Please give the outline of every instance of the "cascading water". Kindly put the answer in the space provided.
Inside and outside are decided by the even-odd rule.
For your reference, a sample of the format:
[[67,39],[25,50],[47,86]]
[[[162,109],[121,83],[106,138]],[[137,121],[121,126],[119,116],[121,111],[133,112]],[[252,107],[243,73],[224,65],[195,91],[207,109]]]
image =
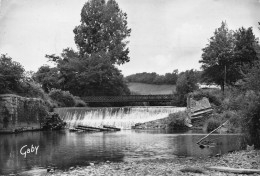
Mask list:
[[99,127],[103,125],[112,125],[122,129],[129,129],[137,123],[142,123],[167,117],[170,113],[174,113],[179,111],[183,111],[187,108],[183,107],[154,107],[148,106],[150,107],[128,107],[114,108],[116,107],[110,108],[85,108],[87,107],[81,108],[56,108],[55,110],[66,123],[69,128],[74,127],[78,125],[84,125],[88,126]]

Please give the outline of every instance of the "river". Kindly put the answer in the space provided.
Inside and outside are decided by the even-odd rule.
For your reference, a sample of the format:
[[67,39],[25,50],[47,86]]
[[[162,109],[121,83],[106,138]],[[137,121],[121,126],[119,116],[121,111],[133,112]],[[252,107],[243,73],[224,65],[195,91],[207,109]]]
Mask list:
[[[64,131],[52,131],[28,132],[17,134],[0,135],[0,175],[3,174],[17,173],[36,168],[45,168],[49,166],[55,166],[60,169],[68,169],[72,166],[80,165],[81,166],[87,165],[91,162],[97,162],[108,161],[117,162],[137,160],[163,158],[172,158],[180,156],[202,157],[206,157],[218,154],[222,154],[231,151],[241,149],[241,141],[239,135],[211,135],[210,138],[216,141],[216,147],[200,149],[196,142],[206,134],[191,131],[183,132],[164,131],[152,130],[147,131],[139,130],[125,130],[117,132],[80,133],[73,133],[66,130]],[[30,152],[31,153],[27,153],[25,158],[24,153],[28,147]],[[35,146],[39,146],[36,154],[35,150]],[[32,152],[32,146],[34,147],[34,151]]]
[[202,132],[187,131],[183,132],[179,131],[155,130],[128,130],[135,124],[163,118],[168,116],[168,114],[185,110],[185,108],[167,107],[133,107],[111,108],[59,108],[55,110],[67,124],[68,128],[74,127],[78,125],[89,125],[93,126],[114,125],[124,130],[116,132],[103,132],[89,133],[83,132],[79,133],[75,132],[69,132],[69,130],[57,131],[48,131],[28,132],[16,134],[0,134],[0,175],[3,174],[17,173],[37,168],[45,168],[49,166],[54,166],[61,170],[68,169],[73,166],[83,166],[87,165],[91,162],[100,162],[107,161],[118,162],[138,160],[162,158],[189,157],[207,157],[225,153],[231,151],[238,150],[242,147],[241,142],[241,136],[236,134],[224,135],[213,134],[208,137],[216,143],[215,147],[201,149],[196,143],[198,140],[206,135]]

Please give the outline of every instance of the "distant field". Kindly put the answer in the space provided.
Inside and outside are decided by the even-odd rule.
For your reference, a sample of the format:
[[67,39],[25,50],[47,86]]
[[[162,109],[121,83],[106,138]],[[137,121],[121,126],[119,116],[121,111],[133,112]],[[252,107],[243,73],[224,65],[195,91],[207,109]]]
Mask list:
[[136,83],[129,83],[127,84],[131,92],[134,93],[141,95],[147,95],[152,94],[150,95],[159,94],[172,94],[176,87],[175,85],[158,85],[152,84]]

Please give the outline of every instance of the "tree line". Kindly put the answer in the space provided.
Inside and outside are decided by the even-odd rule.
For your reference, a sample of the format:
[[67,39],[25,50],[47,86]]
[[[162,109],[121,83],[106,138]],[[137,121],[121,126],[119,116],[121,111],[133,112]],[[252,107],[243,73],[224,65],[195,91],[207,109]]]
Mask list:
[[131,82],[143,83],[150,84],[159,84],[157,85],[166,84],[170,84],[175,85],[177,81],[178,77],[178,70],[175,70],[171,73],[167,73],[164,75],[160,75],[154,72],[150,73],[148,73],[146,72],[133,74],[125,77],[126,81]]
[[202,59],[198,62],[202,63],[202,71],[203,69],[202,77],[202,81],[209,84],[214,83],[221,86],[223,92],[225,85],[231,86],[235,86],[239,84],[239,80],[240,82],[255,64],[255,62],[259,60],[259,55],[260,47],[258,43],[258,40],[253,33],[252,27],[246,28],[242,27],[234,31],[228,29],[226,22],[222,22],[220,27],[216,29],[213,36],[209,40],[209,42],[206,47],[202,49]]

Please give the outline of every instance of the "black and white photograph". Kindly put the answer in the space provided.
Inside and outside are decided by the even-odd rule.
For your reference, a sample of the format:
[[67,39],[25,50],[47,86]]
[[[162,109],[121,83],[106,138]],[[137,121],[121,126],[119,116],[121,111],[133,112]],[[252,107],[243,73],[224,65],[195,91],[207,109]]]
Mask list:
[[260,175],[260,0],[0,0],[0,176],[202,176],[206,175],[217,176],[227,176]]

